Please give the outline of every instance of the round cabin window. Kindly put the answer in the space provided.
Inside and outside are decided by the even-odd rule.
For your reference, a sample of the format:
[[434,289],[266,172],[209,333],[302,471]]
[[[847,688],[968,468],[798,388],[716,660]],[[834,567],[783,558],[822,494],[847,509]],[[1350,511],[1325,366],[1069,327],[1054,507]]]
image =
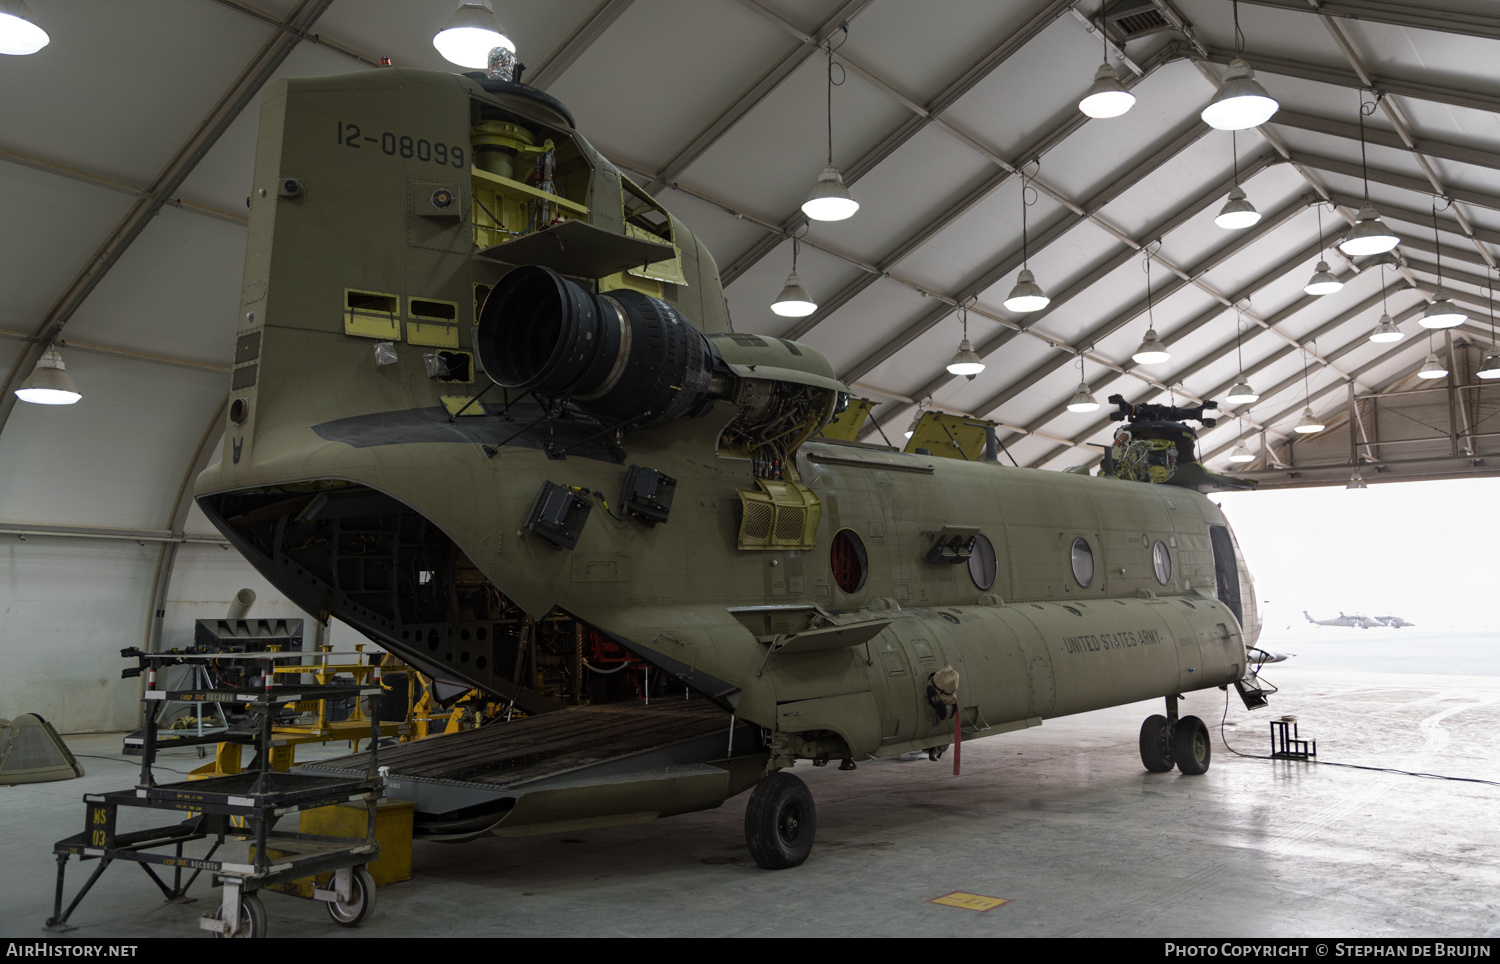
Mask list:
[[1079,585],[1086,588],[1091,584],[1094,574],[1094,560],[1092,550],[1087,540],[1080,537],[1073,541],[1070,554],[1072,571],[1075,578]]
[[993,586],[997,572],[997,565],[995,551],[991,543],[983,534],[979,534],[975,538],[968,565],[971,578],[978,589],[982,591],[989,591]]
[[1158,582],[1165,587],[1172,579],[1172,563],[1170,551],[1165,543],[1159,540],[1154,545],[1152,553],[1155,576]]
[[856,533],[848,529],[842,529],[835,535],[830,552],[830,563],[835,584],[844,592],[852,594],[859,591],[865,584],[867,573],[867,553],[863,542]]

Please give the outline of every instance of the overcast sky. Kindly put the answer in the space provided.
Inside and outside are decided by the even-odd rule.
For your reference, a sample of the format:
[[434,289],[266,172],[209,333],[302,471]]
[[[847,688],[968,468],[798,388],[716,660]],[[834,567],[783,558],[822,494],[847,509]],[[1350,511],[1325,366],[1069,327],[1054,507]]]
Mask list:
[[1266,627],[1278,629],[1303,620],[1302,609],[1323,620],[1339,614],[1398,615],[1426,629],[1490,630],[1500,628],[1500,551],[1495,544],[1500,496],[1500,478],[1373,484],[1364,490],[1346,490],[1342,486],[1214,494],[1233,527],[1256,584]]

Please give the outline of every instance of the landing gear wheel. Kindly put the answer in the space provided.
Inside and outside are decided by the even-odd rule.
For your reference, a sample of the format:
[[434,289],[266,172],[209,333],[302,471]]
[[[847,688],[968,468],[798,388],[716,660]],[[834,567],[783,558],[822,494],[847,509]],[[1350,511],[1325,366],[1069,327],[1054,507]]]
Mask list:
[[1200,719],[1194,716],[1180,718],[1172,733],[1172,755],[1180,772],[1186,775],[1201,775],[1209,769],[1211,754],[1211,741],[1207,727]]
[[1143,722],[1140,733],[1140,753],[1143,764],[1148,771],[1156,773],[1168,772],[1174,767],[1169,725],[1166,717],[1159,715],[1152,715]]
[[[239,938],[264,938],[267,933],[267,915],[262,902],[256,893],[242,892],[240,898],[240,911],[237,931],[232,937]],[[223,933],[216,933],[214,936],[222,938],[229,936]]]
[[325,904],[331,918],[340,926],[351,927],[360,926],[372,913],[376,903],[376,887],[372,875],[363,865],[353,869],[352,874],[350,900],[346,903],[336,899]]
[[777,772],[761,781],[753,791],[746,810],[745,832],[748,848],[759,866],[765,869],[783,869],[798,866],[807,858],[813,846],[816,829],[816,819],[813,799],[804,782],[788,773]]

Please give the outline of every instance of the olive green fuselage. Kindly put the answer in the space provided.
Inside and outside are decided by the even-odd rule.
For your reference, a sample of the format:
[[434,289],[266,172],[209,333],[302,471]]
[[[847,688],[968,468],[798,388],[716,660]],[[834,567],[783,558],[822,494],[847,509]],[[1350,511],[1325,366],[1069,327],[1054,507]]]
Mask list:
[[[512,116],[555,142],[560,181],[593,228],[626,235],[632,188],[550,108],[446,74],[390,69],[343,77],[279,82],[268,89],[261,123],[230,413],[221,460],[198,479],[199,504],[264,574],[303,608],[342,619],[425,671],[531,701],[536,710],[553,705],[515,674],[517,626],[464,599],[502,599],[534,620],[559,611],[763,730],[773,759],[881,755],[951,742],[953,726],[928,699],[929,676],[946,665],[958,672],[957,706],[970,733],[996,733],[1061,715],[1228,684],[1242,676],[1256,616],[1248,574],[1218,509],[1190,489],[1003,466],[815,438],[800,445],[788,470],[821,504],[811,549],[742,549],[742,492],[757,488],[750,461],[721,443],[741,409],[721,398],[688,417],[614,431],[574,417],[547,418],[532,401],[494,388],[472,364],[473,329],[482,295],[515,265],[480,254],[473,221],[487,214],[470,169],[476,110]],[[576,277],[602,291],[630,284],[654,291],[706,334],[726,334],[729,322],[712,257],[675,218],[658,237],[675,245],[681,279]],[[545,482],[571,487],[591,508],[572,548],[559,548],[527,527]],[[677,483],[668,519],[654,527],[624,515],[618,499],[630,465],[650,467]],[[983,535],[994,565],[930,556],[944,528]],[[1080,539],[1093,566],[1086,579],[1073,566]],[[433,192],[452,191],[456,212],[432,208]],[[800,346],[810,372],[827,370],[812,348]],[[447,352],[448,375],[430,372],[431,356]]]

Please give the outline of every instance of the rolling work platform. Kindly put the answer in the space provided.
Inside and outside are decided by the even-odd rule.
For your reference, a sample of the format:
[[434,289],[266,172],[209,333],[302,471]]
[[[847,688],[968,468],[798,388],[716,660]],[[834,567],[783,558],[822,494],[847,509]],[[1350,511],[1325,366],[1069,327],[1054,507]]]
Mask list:
[[[516,836],[630,824],[713,805],[755,783],[767,760],[757,727],[737,721],[711,700],[665,700],[578,707],[509,722],[494,721],[477,729],[433,737],[380,751],[381,770],[388,771],[386,786],[390,794],[416,803],[414,834],[455,843],[489,834]],[[352,777],[373,765],[372,754],[361,753],[298,767],[298,772]]]
[[[364,865],[377,857],[376,808],[383,791],[377,768],[378,719],[370,719],[368,763],[362,770],[326,776],[277,772],[273,767],[273,722],[280,706],[341,697],[379,697],[380,686],[277,683],[277,676],[296,681],[301,674],[283,672],[287,660],[301,660],[303,654],[279,652],[215,653],[201,658],[242,661],[257,685],[212,689],[170,690],[155,688],[159,668],[196,657],[182,654],[147,654],[131,648],[121,654],[139,660],[139,668],[125,670],[121,676],[147,675],[146,703],[152,708],[160,701],[232,703],[248,711],[241,723],[226,731],[197,735],[172,734],[171,746],[230,741],[255,747],[256,758],[244,773],[158,785],[152,772],[159,744],[156,712],[148,711],[141,749],[140,780],[135,787],[102,794],[86,794],[85,830],[54,844],[58,869],[53,913],[45,926],[52,931],[72,930],[67,920],[104,871],[115,859],[138,863],[169,901],[181,901],[203,870],[223,892],[217,913],[201,917],[200,927],[222,937],[258,937],[267,934],[267,916],[257,892],[266,889],[282,889],[295,880],[317,878],[312,897],[325,903],[335,923],[358,927],[375,908],[375,885]],[[323,836],[275,830],[277,821],[290,813],[348,802],[364,802],[368,812],[368,833],[364,839]],[[181,822],[126,832],[117,829],[121,807],[186,813]],[[100,863],[71,902],[63,909],[66,866],[72,856]],[[185,845],[210,842],[202,856],[184,852]],[[152,866],[170,870],[170,885]]]

